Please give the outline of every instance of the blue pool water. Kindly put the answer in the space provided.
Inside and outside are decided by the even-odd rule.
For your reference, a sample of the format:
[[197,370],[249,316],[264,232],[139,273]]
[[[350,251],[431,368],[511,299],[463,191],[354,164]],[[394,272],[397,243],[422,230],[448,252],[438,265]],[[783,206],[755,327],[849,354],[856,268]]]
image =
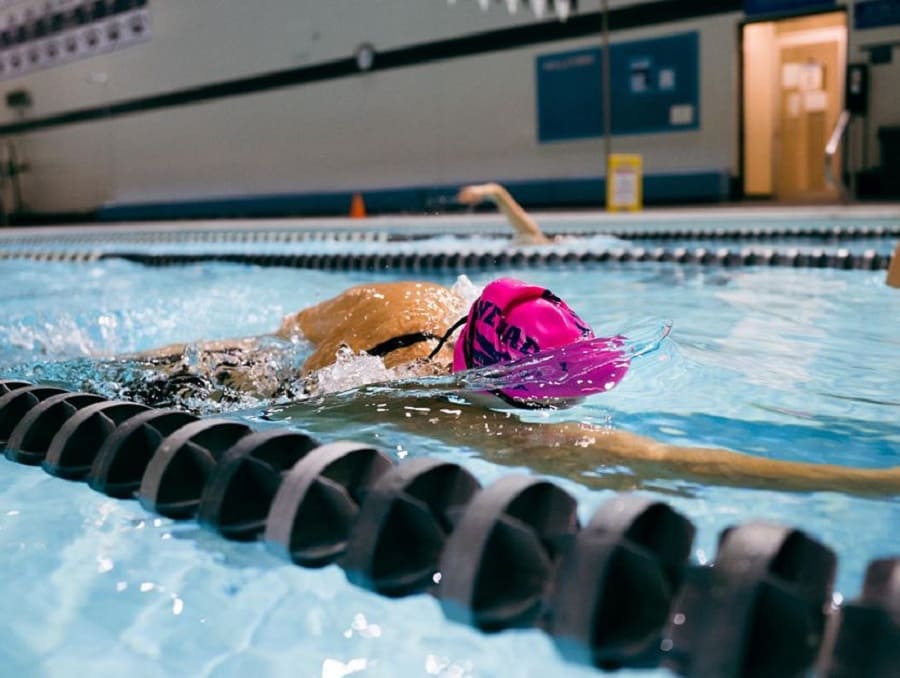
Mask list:
[[[288,564],[255,545],[230,543],[190,523],[158,518],[133,502],[108,499],[83,485],[52,478],[41,471],[0,460],[0,591],[6,612],[0,620],[0,665],[8,675],[70,675],[89,670],[95,675],[323,676],[496,676],[597,675],[595,670],[564,663],[540,631],[514,631],[488,636],[448,621],[427,595],[389,601],[349,585],[337,566],[312,571]],[[674,330],[658,349],[638,360],[618,388],[564,412],[521,414],[529,419],[607,424],[677,444],[726,447],[769,458],[879,468],[900,466],[900,295],[883,285],[884,272],[758,268],[723,269],[644,264],[514,272],[563,296],[597,330],[607,334],[671,320]],[[334,295],[355,283],[404,277],[388,273],[339,273],[210,263],[155,269],[114,259],[87,264],[0,260],[0,377],[66,378],[68,388],[106,388],[103,358],[179,341],[261,334],[275,329],[283,315]],[[835,492],[797,492],[744,488],[609,465],[581,449],[522,455],[463,446],[450,447],[420,431],[347,415],[346,398],[327,398],[316,406],[289,410],[288,418],[260,419],[268,402],[245,403],[225,415],[261,426],[292,426],[325,442],[342,438],[373,442],[398,458],[436,455],[465,465],[485,484],[516,470],[547,475],[575,496],[585,519],[618,488],[629,487],[664,500],[686,514],[698,528],[692,559],[702,563],[713,559],[720,529],[759,518],[799,526],[837,551],[837,591],[847,598],[857,595],[868,560],[900,551],[900,500],[897,496],[866,498]],[[422,277],[453,285],[457,275],[421,273]],[[505,272],[470,276],[477,286]],[[409,404],[396,393],[392,406],[401,410]],[[661,670],[623,674],[666,675]]]

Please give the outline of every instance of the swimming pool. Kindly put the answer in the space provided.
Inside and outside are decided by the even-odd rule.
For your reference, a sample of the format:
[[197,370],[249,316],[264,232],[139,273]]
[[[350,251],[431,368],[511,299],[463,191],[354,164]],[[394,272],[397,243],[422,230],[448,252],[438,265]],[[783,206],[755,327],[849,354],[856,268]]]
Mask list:
[[[544,633],[522,630],[489,636],[447,621],[432,598],[420,595],[396,600],[377,597],[347,583],[339,567],[311,570],[289,565],[260,546],[228,542],[189,522],[162,519],[131,502],[110,499],[79,483],[62,482],[37,469],[0,463],[0,543],[4,598],[16,613],[0,622],[0,654],[18,675],[69,675],[81,670],[152,675],[342,675],[597,675],[595,670],[563,662]],[[658,349],[639,359],[622,385],[567,411],[521,415],[539,421],[581,421],[620,427],[673,443],[727,447],[770,458],[880,468],[900,465],[896,388],[900,296],[883,286],[884,271],[753,266],[729,268],[647,261],[566,265],[468,271],[476,285],[509,271],[554,289],[598,329],[615,333],[673,320],[673,333]],[[115,258],[79,261],[0,260],[0,376],[60,380],[72,390],[86,386],[110,395],[97,359],[187,339],[252,335],[272,330],[284,314],[333,295],[358,282],[410,277],[410,271],[314,270],[210,261],[160,268]],[[900,506],[897,496],[863,497],[836,492],[793,492],[742,488],[600,463],[586,454],[542,448],[522,451],[467,445],[450,446],[430,434],[354,413],[346,398],[336,397],[262,416],[268,403],[243,403],[225,415],[258,428],[290,426],[325,442],[346,438],[379,445],[397,459],[431,456],[460,463],[486,485],[515,471],[545,474],[577,498],[583,522],[617,489],[632,488],[676,507],[698,526],[692,559],[703,564],[713,558],[720,529],[760,518],[800,527],[835,550],[839,559],[835,589],[848,599],[858,593],[867,562],[897,552]],[[449,267],[417,270],[416,275],[451,285],[459,273]],[[358,252],[368,240],[322,241],[321,246]],[[401,394],[386,394],[390,408],[411,407]],[[169,253],[197,254],[187,245],[166,243]],[[226,244],[237,252],[253,251],[253,243]],[[464,248],[467,243],[441,241],[439,248]],[[56,251],[62,239],[44,243]]]

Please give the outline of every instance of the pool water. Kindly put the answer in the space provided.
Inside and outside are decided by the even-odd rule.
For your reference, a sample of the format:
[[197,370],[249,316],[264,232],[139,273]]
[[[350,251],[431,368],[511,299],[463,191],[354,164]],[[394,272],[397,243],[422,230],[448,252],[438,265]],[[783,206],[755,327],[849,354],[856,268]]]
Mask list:
[[[466,676],[596,675],[598,671],[562,662],[544,633],[513,630],[490,636],[447,621],[428,595],[389,601],[349,585],[337,566],[308,571],[273,557],[261,545],[229,543],[189,522],[161,519],[132,502],[112,499],[30,468],[0,460],[0,590],[7,612],[0,621],[0,665],[12,675],[72,675],[81,670],[102,674],[167,675]],[[884,272],[758,268],[723,269],[646,263],[510,272],[557,292],[601,334],[673,323],[670,337],[637,361],[621,385],[565,411],[515,414],[537,422],[576,421],[618,427],[677,444],[725,447],[775,459],[880,468],[900,466],[900,295],[884,285]],[[356,283],[405,277],[392,273],[329,272],[210,263],[155,269],[114,259],[89,264],[0,260],[0,378],[57,379],[69,388],[108,388],[107,358],[175,342],[263,334],[277,327],[283,315],[329,297]],[[856,596],[869,560],[900,551],[900,498],[745,488],[610,465],[582,450],[560,449],[525,455],[464,445],[450,446],[423,431],[353,415],[353,395],[339,394],[293,408],[258,400],[210,407],[209,412],[246,421],[256,428],[288,425],[326,442],[343,438],[375,443],[395,457],[436,456],[465,465],[484,485],[514,471],[547,475],[576,497],[584,520],[617,489],[628,488],[662,499],[687,515],[698,528],[692,559],[703,564],[714,558],[717,533],[726,526],[762,519],[798,526],[834,549],[838,555],[837,592],[847,598]],[[401,390],[384,395],[397,410],[416,405]],[[451,285],[456,274],[422,272],[422,277]],[[506,272],[470,276],[477,286]],[[294,349],[299,360],[310,348],[301,342]],[[622,674],[666,675],[662,670]]]

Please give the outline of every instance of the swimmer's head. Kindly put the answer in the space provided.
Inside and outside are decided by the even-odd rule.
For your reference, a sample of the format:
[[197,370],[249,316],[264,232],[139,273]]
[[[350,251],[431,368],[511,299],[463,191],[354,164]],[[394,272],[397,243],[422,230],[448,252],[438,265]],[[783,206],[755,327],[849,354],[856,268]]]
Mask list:
[[521,360],[547,350],[567,348],[553,353],[554,359],[533,372],[540,376],[492,392],[502,400],[517,407],[541,407],[551,404],[565,404],[589,394],[609,389],[624,377],[629,362],[621,350],[621,336],[597,342],[593,329],[562,300],[547,289],[510,278],[504,278],[489,283],[472,306],[454,348],[453,372]]

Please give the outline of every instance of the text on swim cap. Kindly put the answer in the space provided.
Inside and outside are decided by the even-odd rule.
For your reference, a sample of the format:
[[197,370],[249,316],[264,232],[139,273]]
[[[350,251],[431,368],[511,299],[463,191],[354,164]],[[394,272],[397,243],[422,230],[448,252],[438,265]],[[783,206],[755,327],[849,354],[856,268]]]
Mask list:
[[[481,299],[476,302],[476,318],[486,325],[495,329],[497,335],[503,344],[526,355],[534,354],[540,351],[540,346],[536,340],[526,335],[520,327],[510,324],[503,315],[501,309],[492,302]],[[509,359],[509,354],[491,356],[495,359]],[[486,349],[489,342],[480,341],[481,349]],[[480,332],[475,333],[481,338]]]

